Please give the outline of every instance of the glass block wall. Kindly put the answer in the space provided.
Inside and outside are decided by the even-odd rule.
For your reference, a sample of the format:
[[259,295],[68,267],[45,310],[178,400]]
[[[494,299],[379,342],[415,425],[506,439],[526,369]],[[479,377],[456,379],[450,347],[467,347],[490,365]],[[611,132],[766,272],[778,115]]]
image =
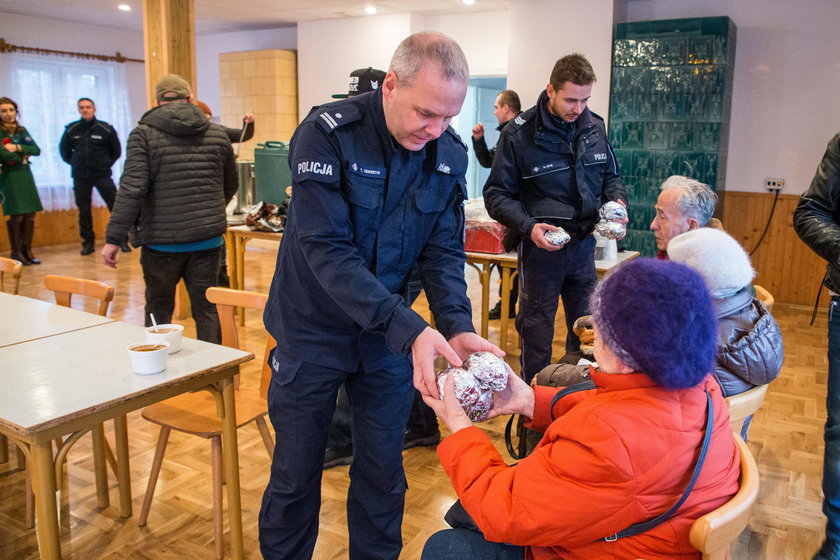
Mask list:
[[648,227],[654,216],[654,206],[662,182],[671,175],[677,174],[695,178],[720,191],[724,186],[735,51],[736,25],[727,17],[714,17],[627,23],[617,24],[614,39],[610,104],[609,135],[616,154],[630,203],[630,221],[624,246],[648,256],[656,255],[655,239]]

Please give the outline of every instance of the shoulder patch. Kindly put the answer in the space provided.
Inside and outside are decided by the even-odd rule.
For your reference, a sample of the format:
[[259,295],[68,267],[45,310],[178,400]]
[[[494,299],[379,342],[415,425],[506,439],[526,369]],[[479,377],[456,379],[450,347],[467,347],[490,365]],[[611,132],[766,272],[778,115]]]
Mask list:
[[325,130],[329,132],[346,125],[361,119],[361,112],[355,103],[339,102],[319,107],[313,114],[314,120]]
[[521,113],[509,121],[508,122],[503,130],[503,132],[508,129],[511,129],[510,133],[515,133],[532,118],[535,110],[534,108],[531,108]]
[[445,132],[449,134],[463,147],[465,151],[468,151],[468,148],[466,144],[455,129],[450,125]]

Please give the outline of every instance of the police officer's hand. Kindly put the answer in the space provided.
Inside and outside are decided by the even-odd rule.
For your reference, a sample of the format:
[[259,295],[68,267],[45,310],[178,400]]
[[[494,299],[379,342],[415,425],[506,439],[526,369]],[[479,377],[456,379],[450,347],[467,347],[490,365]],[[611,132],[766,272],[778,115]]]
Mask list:
[[112,268],[116,268],[117,264],[117,255],[120,250],[120,246],[114,244],[106,243],[102,249],[100,253],[103,260],[104,264]]
[[555,245],[548,242],[545,238],[545,233],[561,229],[555,226],[543,223],[536,223],[531,230],[531,241],[538,247],[550,251],[556,251],[562,249],[566,245]]
[[451,433],[454,433],[459,430],[473,425],[456,396],[454,388],[454,376],[449,375],[445,381],[442,400],[427,395],[423,395],[424,402],[435,412],[436,416],[445,422]]
[[438,331],[427,326],[415,340],[411,348],[414,371],[413,379],[415,388],[424,395],[439,398],[439,393],[436,380],[434,362],[438,356],[442,356],[454,367],[462,366],[462,360],[458,354]]
[[484,130],[483,123],[479,122],[473,127],[472,132],[472,137],[476,140],[483,138],[484,134]]
[[481,351],[491,352],[501,358],[505,357],[505,352],[495,345],[484,339],[475,333],[471,332],[462,332],[454,335],[448,340],[450,346],[459,356],[462,360],[467,358],[470,354]]

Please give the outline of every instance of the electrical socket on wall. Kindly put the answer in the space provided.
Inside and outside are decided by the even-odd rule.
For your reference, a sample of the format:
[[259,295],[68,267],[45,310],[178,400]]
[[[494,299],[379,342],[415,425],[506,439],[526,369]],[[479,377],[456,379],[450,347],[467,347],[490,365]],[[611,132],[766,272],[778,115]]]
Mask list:
[[767,190],[771,192],[779,192],[784,189],[785,181],[783,178],[770,177],[766,178],[764,183]]

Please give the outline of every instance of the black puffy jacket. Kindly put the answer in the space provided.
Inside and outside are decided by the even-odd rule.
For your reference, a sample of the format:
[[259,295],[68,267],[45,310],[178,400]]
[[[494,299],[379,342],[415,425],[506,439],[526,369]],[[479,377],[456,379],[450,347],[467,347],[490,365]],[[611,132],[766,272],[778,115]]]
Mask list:
[[716,309],[719,322],[719,335],[713,374],[726,397],[741,393],[755,386],[768,383],[777,377],[781,369],[784,352],[780,327],[761,301],[753,298],[749,288],[745,288],[730,296],[715,300]]
[[145,113],[127,141],[127,155],[118,193],[106,234],[107,243],[118,244],[126,240],[129,230],[135,227],[132,243],[136,245],[186,243],[200,241],[224,234],[227,226],[225,208],[239,187],[231,143],[221,126],[209,122],[198,107],[189,103],[173,102],[152,109]]
[[833,292],[840,293],[840,132],[830,140],[809,188],[801,197],[794,214],[794,227],[801,240],[827,262],[827,276],[825,284]]
[[83,119],[70,123],[66,127],[59,144],[59,149],[62,159],[71,166],[71,170],[73,178],[96,178],[111,177],[113,165],[121,155],[121,147],[116,130],[109,123],[92,118],[89,122]]

